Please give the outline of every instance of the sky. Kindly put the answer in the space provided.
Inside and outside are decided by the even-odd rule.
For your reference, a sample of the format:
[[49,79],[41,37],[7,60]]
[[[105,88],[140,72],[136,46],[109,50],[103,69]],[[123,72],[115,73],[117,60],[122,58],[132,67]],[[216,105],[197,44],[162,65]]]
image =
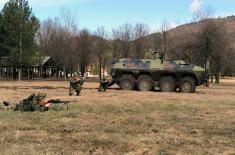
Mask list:
[[[235,0],[29,0],[29,4],[32,8],[35,15],[42,21],[48,18],[60,17],[61,8],[66,8],[70,9],[73,14],[76,15],[76,20],[79,28],[83,28],[85,27],[93,31],[99,26],[103,26],[107,29],[111,30],[112,28],[116,28],[121,25],[125,23],[135,24],[136,23],[141,23],[148,24],[152,30],[158,30],[162,22],[168,21],[172,27],[186,23],[191,21],[193,16],[194,12],[201,9],[210,7],[213,11],[215,17],[221,16],[222,17],[226,16],[235,15]],[[8,0],[0,0],[0,10],[7,1]]]

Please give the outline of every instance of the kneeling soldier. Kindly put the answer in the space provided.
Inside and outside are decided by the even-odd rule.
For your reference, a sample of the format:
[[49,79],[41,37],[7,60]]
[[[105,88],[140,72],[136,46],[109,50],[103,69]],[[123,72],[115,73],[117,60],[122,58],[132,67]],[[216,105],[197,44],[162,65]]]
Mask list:
[[75,95],[79,96],[80,93],[82,89],[82,86],[84,82],[84,80],[80,78],[80,73],[76,72],[72,74],[72,79],[70,81],[69,96],[73,96]]
[[113,85],[114,83],[111,77],[110,76],[107,76],[103,77],[100,81],[100,85],[98,91],[101,92],[106,92],[106,88],[107,89]]

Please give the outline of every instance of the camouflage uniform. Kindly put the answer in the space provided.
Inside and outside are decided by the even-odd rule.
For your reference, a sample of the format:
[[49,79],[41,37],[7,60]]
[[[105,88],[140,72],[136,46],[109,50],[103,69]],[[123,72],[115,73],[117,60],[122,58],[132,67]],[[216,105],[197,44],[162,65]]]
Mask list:
[[[70,101],[62,101],[58,99],[54,100],[55,99],[50,100],[46,100],[46,94],[39,93],[38,95],[34,94],[30,95],[27,99],[22,100],[19,104],[16,104],[16,108],[15,106],[14,110],[17,110],[25,112],[41,111],[48,111],[50,109],[58,111],[58,110],[62,110],[64,109],[64,105],[67,105],[67,110],[68,108],[68,103],[70,103]],[[5,105],[10,108],[9,106],[9,102],[4,101],[4,105]],[[8,109],[3,109],[6,110]]]
[[48,109],[44,107],[41,103],[46,97],[46,94],[40,94],[42,93],[35,95],[37,94],[34,94],[30,95],[27,99],[25,99],[18,104],[16,106],[15,110],[26,111],[44,111],[48,110]]
[[106,89],[112,85],[112,81],[110,77],[108,76],[106,76],[101,79],[100,84],[98,91],[101,92],[106,92]]
[[106,92],[107,87],[108,83],[108,81],[104,78],[102,78],[100,82],[100,85],[98,91],[101,92]]
[[76,72],[74,74],[73,72],[72,79],[70,81],[69,96],[73,96],[75,95],[79,96],[80,93],[82,89],[82,86],[84,82],[84,80],[80,79],[80,74]]

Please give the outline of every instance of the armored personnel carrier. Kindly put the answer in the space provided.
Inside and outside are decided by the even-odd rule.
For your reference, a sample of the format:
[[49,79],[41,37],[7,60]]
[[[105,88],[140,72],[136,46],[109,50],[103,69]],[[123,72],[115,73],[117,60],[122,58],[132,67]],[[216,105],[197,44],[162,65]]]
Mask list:
[[179,61],[164,61],[164,55],[159,53],[160,52],[155,52],[154,59],[120,59],[112,61],[111,71],[111,75],[114,83],[120,86],[121,90],[132,90],[137,89],[140,91],[149,91],[153,90],[158,87],[161,92],[174,92],[178,90],[183,93],[191,93],[195,92],[197,86],[204,84],[207,79],[207,75],[204,68],[178,60]]

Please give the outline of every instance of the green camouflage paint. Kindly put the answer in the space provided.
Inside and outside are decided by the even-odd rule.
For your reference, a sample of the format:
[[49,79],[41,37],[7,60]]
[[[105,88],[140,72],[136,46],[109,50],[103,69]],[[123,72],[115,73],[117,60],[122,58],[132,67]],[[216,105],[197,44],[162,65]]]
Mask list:
[[157,56],[156,55],[155,59],[123,59],[113,60],[112,64],[111,73],[112,76],[115,83],[119,84],[121,76],[124,74],[131,74],[137,81],[137,79],[140,75],[145,74],[150,75],[153,81],[158,81],[162,78],[160,77],[167,75],[171,75],[175,77],[178,82],[182,77],[188,76],[192,76],[197,80],[196,85],[202,85],[206,80],[207,75],[204,68],[197,66],[193,64],[189,64],[181,60],[169,61],[164,61]]

